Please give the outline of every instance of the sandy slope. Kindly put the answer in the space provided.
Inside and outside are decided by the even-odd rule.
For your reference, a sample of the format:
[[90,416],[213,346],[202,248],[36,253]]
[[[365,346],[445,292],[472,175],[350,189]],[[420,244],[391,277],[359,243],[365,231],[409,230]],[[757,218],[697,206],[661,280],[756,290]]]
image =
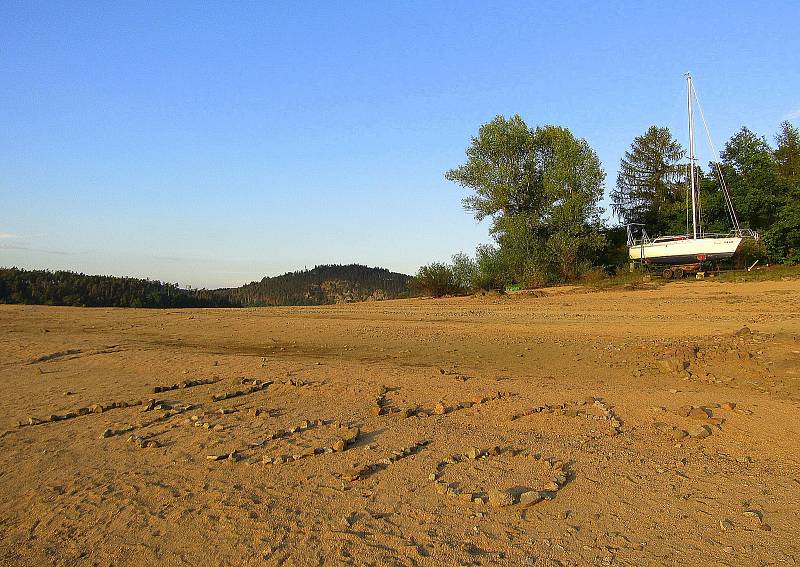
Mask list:
[[[0,306],[0,556],[2,565],[451,565],[793,565],[800,557],[800,281],[739,284],[687,282],[652,290],[596,292],[556,289],[539,298],[522,296],[396,301],[313,308],[161,311]],[[500,499],[539,494],[560,473],[562,477],[541,502],[495,506]],[[361,435],[344,451],[313,453],[353,434],[357,426]],[[153,388],[196,379],[218,381],[155,394]],[[675,429],[688,430],[705,424],[710,437],[675,439]],[[476,459],[466,457],[472,447],[501,452]],[[266,465],[262,460],[296,455],[302,459]],[[692,405],[705,407],[701,417],[682,417]],[[245,394],[214,402],[211,395],[237,391]],[[173,407],[145,410],[150,397]],[[235,458],[210,462],[208,455],[227,455],[236,450]],[[109,408],[109,403],[143,401],[143,405]],[[405,447],[411,454],[383,461]],[[735,335],[746,324],[753,332]]]

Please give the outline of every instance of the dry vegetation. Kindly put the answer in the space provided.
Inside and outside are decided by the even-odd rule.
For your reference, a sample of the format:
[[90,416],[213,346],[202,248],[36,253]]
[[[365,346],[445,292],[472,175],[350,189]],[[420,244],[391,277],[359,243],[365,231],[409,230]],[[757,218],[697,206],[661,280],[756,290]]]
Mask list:
[[681,282],[652,289],[593,291],[580,287],[545,290],[536,294],[431,300],[406,300],[324,307],[173,311],[0,306],[0,410],[0,562],[4,565],[318,565],[792,565],[800,553],[800,281],[731,283]]

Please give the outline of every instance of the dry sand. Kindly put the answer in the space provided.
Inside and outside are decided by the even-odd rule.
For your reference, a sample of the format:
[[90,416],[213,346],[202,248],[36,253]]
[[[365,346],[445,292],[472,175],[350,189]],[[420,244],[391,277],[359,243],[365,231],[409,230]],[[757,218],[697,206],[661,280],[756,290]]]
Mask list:
[[[324,307],[173,311],[0,306],[0,564],[5,565],[628,565],[794,565],[800,552],[800,281],[727,284],[708,282],[675,283],[659,289],[595,292],[560,287],[542,295],[394,301]],[[214,382],[154,393],[155,387],[179,385],[188,379]],[[215,401],[216,394],[239,391],[243,394]],[[681,438],[683,430],[708,436]]]

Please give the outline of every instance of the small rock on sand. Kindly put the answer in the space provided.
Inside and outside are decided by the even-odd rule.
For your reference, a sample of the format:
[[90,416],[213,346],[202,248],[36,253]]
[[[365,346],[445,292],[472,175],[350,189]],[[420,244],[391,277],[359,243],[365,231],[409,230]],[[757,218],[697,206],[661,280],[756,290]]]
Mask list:
[[673,372],[675,373],[683,371],[689,367],[689,362],[684,359],[674,356],[659,360],[657,364],[660,369],[665,372]]
[[704,425],[689,427],[688,434],[691,438],[702,439],[707,437],[711,435],[711,429]]
[[469,459],[477,459],[483,454],[482,450],[476,447],[471,447],[467,452],[466,454]]
[[514,497],[509,491],[505,490],[495,490],[493,489],[488,491],[489,502],[492,506],[497,507],[502,507],[509,506],[514,504]]
[[539,502],[543,499],[538,491],[534,490],[530,490],[522,493],[519,498],[520,504],[527,505],[531,505]]
[[711,412],[704,408],[697,407],[691,409],[688,414],[688,417],[694,419],[707,419],[711,416]]
[[673,439],[679,441],[687,437],[688,433],[688,432],[682,429],[676,428],[675,428],[671,431],[671,435]]

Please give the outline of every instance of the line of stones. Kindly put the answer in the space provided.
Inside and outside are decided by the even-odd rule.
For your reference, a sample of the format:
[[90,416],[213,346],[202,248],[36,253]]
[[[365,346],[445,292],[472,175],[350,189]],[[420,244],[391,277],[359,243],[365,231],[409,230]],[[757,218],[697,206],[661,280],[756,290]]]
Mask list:
[[46,418],[29,417],[27,422],[18,422],[18,427],[22,427],[39,425],[47,423],[56,422],[72,419],[94,413],[102,413],[114,409],[139,406],[145,403],[142,399],[141,400],[125,401],[112,402],[101,404],[98,403],[62,414],[53,414]]
[[495,393],[485,396],[475,396],[471,401],[461,402],[454,407],[448,407],[441,401],[436,404],[433,409],[433,415],[442,415],[456,411],[473,407],[473,406],[482,404],[515,396],[517,394],[510,392],[503,392],[499,391]]
[[622,431],[622,422],[618,415],[602,400],[592,397],[587,398],[573,403],[581,407],[590,404],[599,409],[602,415],[596,415],[580,409],[575,409],[569,408],[570,403],[558,404],[547,404],[535,407],[520,413],[510,416],[512,421],[538,413],[548,413],[570,417],[580,417],[591,420],[596,420],[609,421],[612,427],[612,436],[619,435]]
[[[169,408],[162,415],[155,418],[144,424],[141,423],[137,426],[131,426],[120,429],[114,429],[108,428],[103,431],[100,436],[101,439],[119,435],[167,421],[173,417],[181,414],[194,408],[194,406],[187,404],[173,407],[166,406]],[[161,447],[158,442],[147,435],[131,435],[126,440],[131,443],[136,443],[139,447],[144,448]]]
[[211,395],[211,401],[215,402],[246,395],[262,391],[274,383],[270,380],[265,381],[255,380],[243,382],[244,383],[250,384],[250,387],[243,390],[230,391]]
[[402,409],[403,410],[389,407],[386,402],[384,393],[379,393],[376,399],[376,404],[372,409],[373,415],[379,416],[388,414],[394,412],[400,412],[402,418],[408,418],[413,416],[426,417],[433,415],[443,415],[489,402],[515,396],[516,394],[509,392],[499,392],[486,396],[476,396],[471,400],[458,403],[454,406],[448,406],[442,401],[438,402],[431,410],[411,407]]
[[160,386],[155,386],[153,389],[153,393],[160,393],[179,389],[183,389],[203,385],[215,384],[221,380],[219,379],[209,378],[211,379],[203,379],[185,380],[181,382],[170,385]]
[[424,439],[412,444],[392,452],[390,455],[378,462],[369,464],[363,467],[353,474],[348,476],[346,480],[352,481],[363,480],[374,474],[383,470],[393,463],[412,455],[418,453],[425,447],[431,443],[432,439]]
[[[458,498],[467,502],[478,504],[490,504],[495,507],[503,507],[516,504],[533,505],[545,500],[551,500],[555,498],[556,494],[567,482],[569,473],[564,462],[551,457],[542,458],[540,454],[512,448],[502,449],[498,446],[488,450],[483,450],[472,447],[466,455],[456,454],[450,456],[437,463],[436,469],[429,477],[438,493],[449,496]],[[544,485],[542,490],[530,490],[517,494],[507,490],[489,490],[485,492],[475,492],[462,490],[457,483],[449,483],[441,479],[444,472],[448,466],[468,460],[486,460],[506,452],[511,452],[513,456],[520,456],[544,461],[549,464],[553,475],[552,479]]]

